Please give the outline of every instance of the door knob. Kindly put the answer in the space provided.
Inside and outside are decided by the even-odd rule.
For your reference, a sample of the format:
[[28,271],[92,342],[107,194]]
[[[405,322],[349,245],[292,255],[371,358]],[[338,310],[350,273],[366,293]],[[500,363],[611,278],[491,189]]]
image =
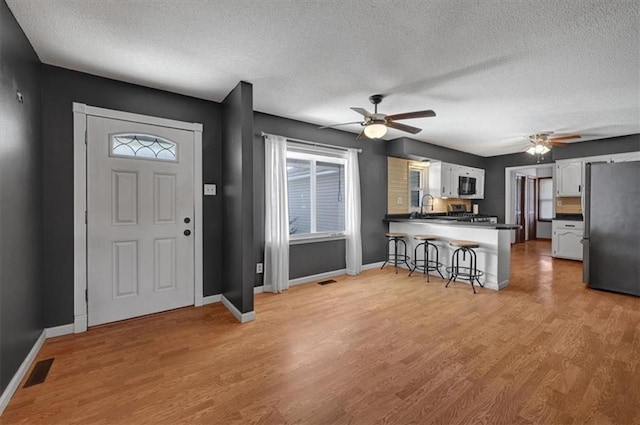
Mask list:
[[187,229],[188,230],[186,230],[183,232],[185,236],[189,236],[191,233],[191,231]]

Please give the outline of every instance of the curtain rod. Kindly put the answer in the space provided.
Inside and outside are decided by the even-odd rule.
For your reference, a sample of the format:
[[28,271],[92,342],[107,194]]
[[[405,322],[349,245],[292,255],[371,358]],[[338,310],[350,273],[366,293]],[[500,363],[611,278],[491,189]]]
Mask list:
[[[342,150],[348,150],[349,148],[332,145],[314,142],[298,139],[282,136],[279,137],[284,137],[289,141],[301,143],[316,146],[325,147],[333,149]],[[264,137],[268,135],[275,136],[275,135],[269,133],[261,132],[262,137]],[[362,153],[362,149],[355,149],[358,153]]]

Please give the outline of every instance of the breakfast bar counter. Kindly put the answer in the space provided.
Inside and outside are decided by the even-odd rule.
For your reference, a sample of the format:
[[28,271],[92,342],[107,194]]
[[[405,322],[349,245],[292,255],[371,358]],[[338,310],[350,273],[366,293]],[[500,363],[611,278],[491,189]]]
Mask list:
[[[476,249],[478,270],[484,271],[484,276],[480,279],[485,288],[499,290],[508,286],[510,273],[510,258],[511,232],[520,226],[500,223],[490,223],[484,222],[476,223],[443,219],[422,219],[388,218],[384,220],[389,223],[389,231],[407,234],[407,253],[413,260],[414,248],[418,242],[412,238],[416,235],[425,234],[438,236],[437,244],[440,255],[440,260],[443,264],[442,271],[446,278],[445,268],[451,265],[451,257],[455,248],[449,245],[450,240],[467,240],[477,242],[480,246]],[[458,282],[465,282],[469,285],[468,281],[458,279]],[[431,275],[438,275],[434,270]]]

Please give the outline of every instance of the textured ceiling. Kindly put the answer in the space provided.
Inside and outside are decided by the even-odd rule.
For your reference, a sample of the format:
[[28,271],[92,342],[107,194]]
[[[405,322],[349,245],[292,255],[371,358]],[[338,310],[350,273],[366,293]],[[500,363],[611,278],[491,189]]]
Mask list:
[[[255,110],[321,125],[359,120],[350,106],[370,107],[368,96],[375,93],[388,94],[379,109],[386,114],[422,109],[435,109],[437,118],[402,121],[425,129],[415,139],[486,156],[522,151],[526,134],[550,130],[560,133],[580,133],[585,140],[640,133],[640,38],[639,0],[571,1],[398,0],[394,1],[357,0],[337,1],[234,0],[212,1],[6,0],[43,63],[220,102],[240,79],[253,83]],[[386,139],[407,135],[391,129]],[[359,132],[360,127],[352,125],[347,131]]]

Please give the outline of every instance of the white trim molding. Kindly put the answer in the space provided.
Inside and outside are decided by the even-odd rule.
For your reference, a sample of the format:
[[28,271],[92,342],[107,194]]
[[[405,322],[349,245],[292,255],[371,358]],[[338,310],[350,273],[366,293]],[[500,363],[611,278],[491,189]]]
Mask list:
[[74,334],[87,331],[88,315],[86,298],[87,282],[87,231],[85,218],[87,209],[87,116],[94,116],[185,130],[193,132],[194,154],[194,250],[194,306],[198,307],[204,305],[203,288],[203,230],[202,141],[203,124],[197,123],[191,123],[101,108],[73,102],[74,152],[74,330]]
[[251,311],[246,313],[242,313],[222,294],[221,299],[222,303],[240,323],[244,323],[255,320],[256,316],[255,311]]
[[312,282],[342,275],[346,275],[346,269],[338,269],[340,270],[331,271],[313,275],[298,278],[289,280],[289,287],[293,286]]
[[45,328],[45,333],[47,339],[55,337],[67,335],[75,333],[75,323],[70,323],[72,324],[68,324],[49,328]]
[[2,414],[24,377],[27,373],[46,339],[46,330],[43,330],[30,351],[22,363],[5,389],[0,396],[0,415]]
[[202,304],[202,305],[206,305],[210,304],[217,303],[221,302],[221,294],[216,294],[218,295],[214,295],[203,297]]
[[362,270],[368,270],[377,268],[381,268],[385,262],[383,261],[379,261],[381,262],[371,263],[367,264],[362,266]]

